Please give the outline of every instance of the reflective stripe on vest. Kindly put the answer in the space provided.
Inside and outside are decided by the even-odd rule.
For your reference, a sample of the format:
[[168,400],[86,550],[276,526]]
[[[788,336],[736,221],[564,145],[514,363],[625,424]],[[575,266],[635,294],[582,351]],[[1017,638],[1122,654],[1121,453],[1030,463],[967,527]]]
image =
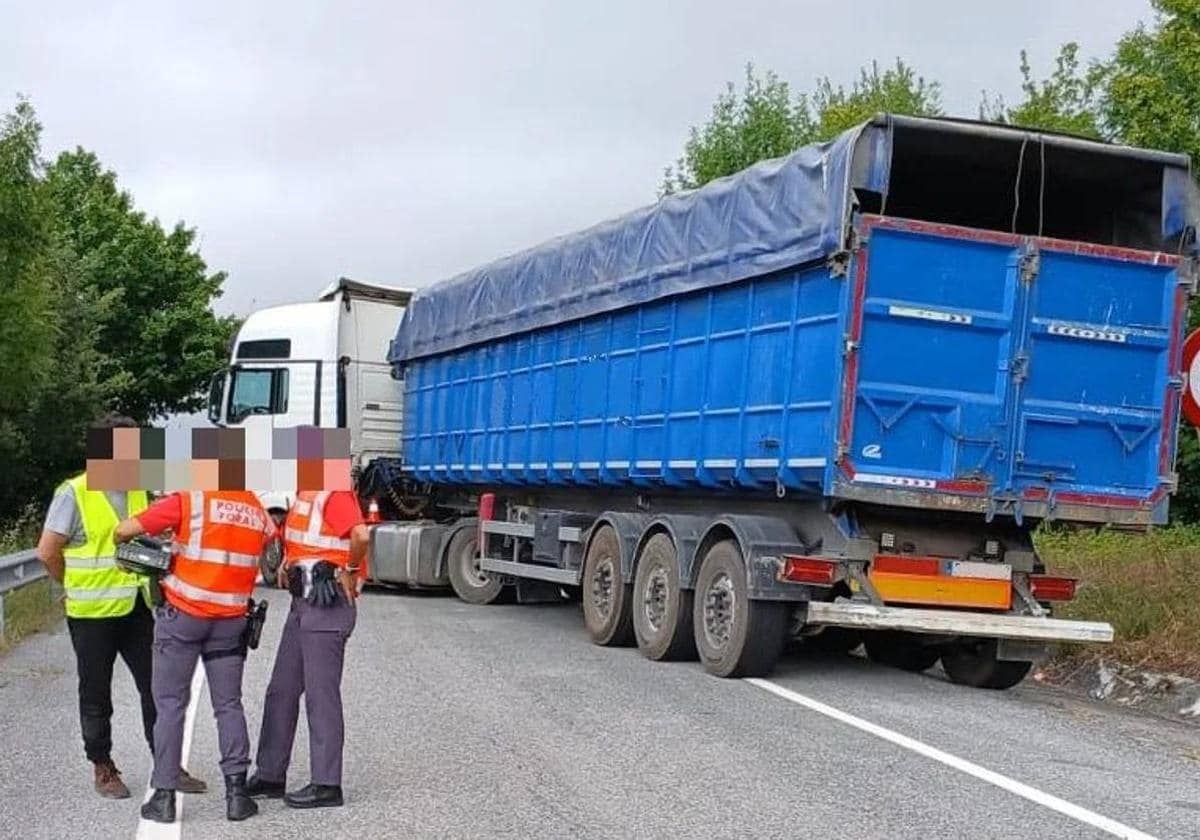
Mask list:
[[[83,528],[85,541],[83,545],[65,548],[63,552],[65,566],[63,585],[66,596],[66,614],[73,618],[107,618],[125,616],[133,609],[139,588],[148,599],[147,584],[149,578],[124,571],[116,565],[114,533],[119,518],[104,492],[87,489],[85,473],[71,479],[62,486],[72,490]],[[126,494],[128,516],[134,516],[147,509],[148,501],[145,491],[131,491]]]
[[139,585],[133,585],[100,589],[87,588],[83,589],[71,588],[64,588],[67,597],[75,600],[92,602],[119,599],[133,599],[139,590]]
[[207,618],[244,616],[247,602],[257,579],[259,558],[265,537],[274,527],[255,495],[247,491],[228,491],[204,492],[194,491],[180,495],[182,519],[174,546],[175,552],[171,573],[163,581],[164,595],[178,608],[194,616]]
[[244,610],[247,605],[249,594],[219,592],[192,585],[172,574],[163,579],[163,585],[169,587],[187,599],[223,606],[234,607]]
[[287,541],[314,547],[348,552],[350,548],[350,540],[287,528],[284,535]]
[[116,561],[115,556],[97,557],[67,557],[64,552],[65,567],[69,569],[98,569],[111,568],[116,566]]
[[327,491],[313,493],[306,491],[299,494],[288,515],[284,528],[285,551],[289,564],[298,564],[302,558],[327,561],[342,567],[349,564],[350,540],[330,532],[325,525],[324,508],[332,494]]

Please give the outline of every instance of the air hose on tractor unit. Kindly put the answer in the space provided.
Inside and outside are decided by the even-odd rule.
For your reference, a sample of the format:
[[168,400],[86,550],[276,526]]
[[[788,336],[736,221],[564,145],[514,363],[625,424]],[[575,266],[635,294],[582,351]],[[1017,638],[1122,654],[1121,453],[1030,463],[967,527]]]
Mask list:
[[401,518],[417,518],[430,503],[430,489],[428,485],[416,488],[417,492],[402,492],[396,488],[409,489],[409,484],[402,476],[398,463],[394,463],[389,459],[376,459],[364,468],[356,468],[353,478],[361,498],[371,498],[385,495]]

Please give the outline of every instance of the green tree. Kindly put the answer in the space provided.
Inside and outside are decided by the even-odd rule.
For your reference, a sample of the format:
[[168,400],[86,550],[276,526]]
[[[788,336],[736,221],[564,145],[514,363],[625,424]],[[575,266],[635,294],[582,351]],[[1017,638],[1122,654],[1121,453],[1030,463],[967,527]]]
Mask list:
[[83,427],[103,411],[106,388],[100,377],[94,334],[97,314],[111,303],[87,286],[76,259],[56,236],[39,156],[41,127],[28,101],[19,100],[14,110],[0,121],[0,276],[7,279],[0,287],[0,414],[0,500],[0,515],[11,514],[46,492],[51,484],[82,461]]
[[1088,137],[1103,138],[1100,106],[1107,69],[1098,63],[1086,69],[1080,66],[1079,45],[1073,42],[1064,45],[1056,59],[1055,68],[1047,79],[1034,80],[1027,52],[1022,50],[1020,54],[1023,100],[1015,107],[1007,107],[1002,98],[985,96],[979,112],[982,119],[1026,127],[1073,134]]
[[[1152,0],[1157,15],[1152,25],[1140,24],[1120,39],[1112,57],[1104,66],[1104,90],[1100,107],[1102,123],[1110,136],[1118,142],[1190,154],[1194,163],[1200,162],[1200,24],[1200,0]],[[1180,489],[1173,502],[1174,518],[1192,522],[1200,520],[1200,447],[1195,430],[1186,424],[1181,429],[1179,459]],[[1190,328],[1200,327],[1200,306],[1191,306]]]
[[220,296],[225,273],[211,273],[195,248],[195,232],[180,223],[168,231],[134,207],[130,194],[118,188],[115,173],[104,170],[94,153],[79,149],[61,154],[46,170],[46,187],[58,239],[78,261],[89,288],[110,302],[99,314],[96,343],[102,352],[101,375],[112,386],[111,406],[141,421],[175,411],[190,411],[201,407],[201,391],[210,374],[223,363],[236,320],[217,317],[211,310],[212,301]]
[[746,67],[744,84],[740,92],[731,81],[717,99],[706,124],[691,128],[682,157],[665,171],[660,194],[695,188],[717,178],[732,174],[760,160],[782,156],[802,146],[828,139],[880,112],[930,116],[941,114],[940,87],[917,75],[913,69],[898,59],[893,67],[881,71],[877,63],[863,69],[852,87],[835,86],[829,78],[820,79],[812,92],[793,97],[789,84],[770,71],[758,76],[751,64]]
[[1107,80],[1103,105],[1103,118],[1114,137],[1125,143],[1191,154],[1194,162],[1200,159],[1200,0],[1152,0],[1157,15],[1153,26],[1141,24],[1121,38],[1107,69]]

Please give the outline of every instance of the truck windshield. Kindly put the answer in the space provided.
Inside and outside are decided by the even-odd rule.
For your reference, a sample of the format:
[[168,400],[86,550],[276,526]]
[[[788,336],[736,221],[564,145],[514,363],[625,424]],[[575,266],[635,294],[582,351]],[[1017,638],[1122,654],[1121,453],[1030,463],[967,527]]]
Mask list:
[[231,375],[231,394],[229,412],[229,422],[234,423],[240,422],[250,415],[282,414],[287,412],[288,373],[287,368],[259,369],[235,368]]

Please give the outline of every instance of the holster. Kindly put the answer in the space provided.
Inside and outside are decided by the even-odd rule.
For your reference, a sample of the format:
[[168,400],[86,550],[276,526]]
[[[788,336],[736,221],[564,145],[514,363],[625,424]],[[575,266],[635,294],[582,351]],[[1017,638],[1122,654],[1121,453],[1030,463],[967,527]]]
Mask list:
[[305,573],[303,568],[293,566],[287,569],[287,588],[291,595],[298,598],[304,597],[304,589]]
[[256,602],[251,598],[248,603],[247,621],[240,640],[243,651],[255,649],[259,646],[269,604],[265,600]]

